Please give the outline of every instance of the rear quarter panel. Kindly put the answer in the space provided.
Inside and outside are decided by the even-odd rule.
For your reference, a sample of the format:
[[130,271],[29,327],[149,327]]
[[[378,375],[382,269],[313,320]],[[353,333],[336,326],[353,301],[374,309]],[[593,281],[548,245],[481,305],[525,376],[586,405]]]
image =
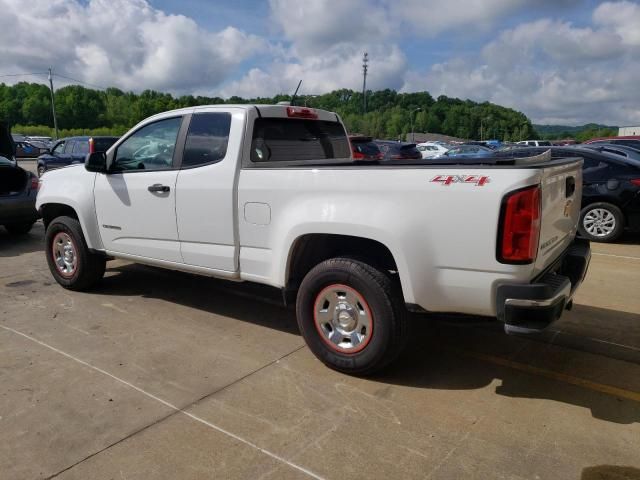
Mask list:
[[[389,248],[397,265],[406,303],[415,303],[430,311],[456,311],[465,313],[495,315],[494,288],[502,281],[529,281],[534,265],[504,265],[496,261],[496,243],[501,200],[508,191],[539,183],[540,169],[418,168],[383,168],[344,167],[339,168],[247,168],[240,172],[238,200],[240,213],[249,202],[268,205],[270,212],[269,223],[257,225],[241,217],[239,223],[240,245],[240,265],[243,278],[282,287],[286,284],[289,254],[297,238],[309,233],[328,233],[365,237],[381,242]],[[488,176],[488,182],[481,186],[471,183],[450,183],[433,181],[436,177],[449,175]]]

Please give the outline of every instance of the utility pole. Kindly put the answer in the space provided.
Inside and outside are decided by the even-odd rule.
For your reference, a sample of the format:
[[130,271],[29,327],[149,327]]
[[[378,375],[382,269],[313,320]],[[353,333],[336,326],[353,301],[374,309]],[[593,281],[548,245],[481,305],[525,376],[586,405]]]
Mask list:
[[413,122],[413,113],[422,111],[423,110],[419,107],[416,108],[410,112],[411,134],[412,132],[412,143],[415,143],[415,136]]
[[363,109],[365,115],[367,111],[366,92],[366,80],[368,69],[368,54],[366,51],[363,56],[363,66],[362,64],[363,72]]
[[48,69],[49,73],[48,77],[50,85],[51,97],[52,112],[53,116],[54,124],[56,139],[60,138],[59,137],[58,127],[57,123],[57,119],[55,109],[55,103],[54,90],[52,76],[52,69],[51,67]]

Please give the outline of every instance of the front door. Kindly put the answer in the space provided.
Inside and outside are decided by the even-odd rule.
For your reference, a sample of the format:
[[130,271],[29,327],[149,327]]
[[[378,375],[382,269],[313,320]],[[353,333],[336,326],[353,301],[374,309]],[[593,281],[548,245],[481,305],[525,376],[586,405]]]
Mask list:
[[118,145],[110,165],[110,173],[97,175],[94,189],[96,210],[99,229],[106,251],[126,254],[147,258],[182,263],[176,221],[175,201],[177,173],[174,152],[183,117],[178,116],[163,119],[144,125]]

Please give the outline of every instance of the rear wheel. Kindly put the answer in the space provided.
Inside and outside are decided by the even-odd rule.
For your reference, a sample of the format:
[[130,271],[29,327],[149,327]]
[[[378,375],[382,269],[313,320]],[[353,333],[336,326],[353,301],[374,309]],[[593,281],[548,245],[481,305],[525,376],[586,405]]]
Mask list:
[[22,235],[26,234],[30,232],[35,222],[27,222],[23,223],[10,224],[4,226],[9,233],[16,235]]
[[612,242],[618,239],[622,234],[624,230],[624,217],[622,211],[616,206],[612,204],[604,202],[599,202],[589,205],[582,209],[579,226],[580,233],[590,240],[598,242]]
[[56,281],[65,288],[72,290],[86,290],[96,284],[104,275],[106,264],[106,258],[90,252],[83,235],[80,224],[77,219],[69,217],[57,217],[48,226],[45,238],[46,257],[51,272]]
[[298,293],[296,308],[299,328],[311,351],[324,363],[331,368],[347,373],[364,375],[373,373],[387,365],[399,355],[407,340],[408,322],[400,288],[387,273],[361,261],[345,258],[338,258],[325,261],[316,266],[305,276]]

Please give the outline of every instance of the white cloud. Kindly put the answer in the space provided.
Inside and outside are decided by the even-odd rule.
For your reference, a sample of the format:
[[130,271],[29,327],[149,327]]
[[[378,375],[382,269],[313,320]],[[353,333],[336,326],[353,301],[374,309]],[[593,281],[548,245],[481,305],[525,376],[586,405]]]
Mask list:
[[3,16],[3,27],[0,31],[0,52],[3,68],[21,71],[43,71],[51,64],[58,73],[94,84],[112,86],[139,91],[148,88],[166,90],[180,93],[197,89],[212,89],[224,81],[242,61],[265,48],[266,44],[262,39],[230,27],[217,32],[210,32],[199,27],[193,19],[180,15],[169,15],[152,7],[144,0],[94,0],[84,3],[74,0],[32,0],[29,9],[19,0],[0,0],[0,10]]
[[409,72],[403,90],[408,91],[426,89],[436,96],[442,94],[507,105],[522,111],[539,123],[569,123],[576,124],[594,121],[615,124],[640,123],[640,93],[636,86],[640,68],[638,58],[640,43],[636,44],[637,23],[634,17],[640,13],[640,6],[628,2],[610,3],[600,5],[594,12],[594,25],[586,27],[576,27],[570,23],[547,19],[524,23],[503,32],[494,40],[483,47],[481,56],[453,58],[433,66],[425,72]]
[[335,89],[346,88],[358,90],[362,88],[362,77],[361,68],[363,51],[367,49],[371,56],[370,67],[372,73],[367,79],[367,89],[401,88],[407,67],[407,62],[404,54],[398,46],[340,44],[318,55],[308,55],[289,61],[277,60],[266,69],[252,68],[244,77],[225,86],[221,91],[222,96],[238,95],[246,97],[269,96],[279,93],[293,93],[300,79],[304,80],[300,92],[307,94],[321,94]]

